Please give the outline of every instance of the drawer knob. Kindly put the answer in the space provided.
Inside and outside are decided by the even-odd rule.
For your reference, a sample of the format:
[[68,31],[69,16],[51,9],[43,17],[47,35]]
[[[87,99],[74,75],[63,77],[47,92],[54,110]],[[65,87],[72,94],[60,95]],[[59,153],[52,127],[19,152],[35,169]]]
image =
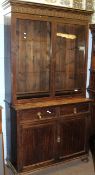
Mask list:
[[38,112],[37,115],[40,120],[42,118],[41,113],[42,112]]
[[78,113],[77,112],[77,108],[75,106],[74,110],[74,114]]
[[47,110],[47,113],[51,114],[51,111],[49,110]]
[[57,137],[57,142],[60,143],[61,139],[60,140],[60,136]]

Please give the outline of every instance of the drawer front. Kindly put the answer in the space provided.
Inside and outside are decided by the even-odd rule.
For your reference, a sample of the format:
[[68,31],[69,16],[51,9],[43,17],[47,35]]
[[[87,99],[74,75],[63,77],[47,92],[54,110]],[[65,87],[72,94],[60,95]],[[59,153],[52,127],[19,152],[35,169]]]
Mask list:
[[77,104],[77,112],[85,112],[89,111],[89,103],[81,103]]
[[77,103],[79,104],[74,104],[64,105],[60,107],[60,115],[64,115],[73,114],[84,112],[90,111],[89,110],[89,103]]
[[32,109],[28,109],[20,111],[20,112],[19,116],[20,114],[20,119],[23,121],[27,120],[25,121],[32,120],[38,120],[48,118],[54,118],[56,115],[56,109],[53,107],[48,107],[44,108],[40,108]]

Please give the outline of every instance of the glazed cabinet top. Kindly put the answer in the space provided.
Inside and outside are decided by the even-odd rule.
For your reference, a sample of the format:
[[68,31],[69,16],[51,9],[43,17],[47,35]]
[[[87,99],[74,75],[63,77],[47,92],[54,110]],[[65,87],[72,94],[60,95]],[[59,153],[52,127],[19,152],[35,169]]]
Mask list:
[[31,101],[32,99],[43,98],[54,99],[52,98],[60,97],[64,98],[67,96],[77,96],[85,97],[86,87],[87,58],[88,36],[88,25],[91,13],[85,11],[53,6],[49,5],[45,5],[27,2],[21,1],[9,0],[11,1],[5,1],[2,5],[5,15],[5,34],[6,38],[5,47],[5,65],[6,71],[5,75],[6,93],[6,100],[11,103],[16,104],[20,101]]

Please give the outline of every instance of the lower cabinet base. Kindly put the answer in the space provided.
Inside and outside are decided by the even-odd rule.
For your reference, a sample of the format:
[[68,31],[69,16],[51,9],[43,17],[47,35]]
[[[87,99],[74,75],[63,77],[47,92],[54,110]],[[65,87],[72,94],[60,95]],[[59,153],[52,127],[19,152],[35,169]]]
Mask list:
[[78,160],[78,159],[86,163],[89,161],[89,154],[85,154],[87,155],[83,155],[72,159],[66,160],[59,160],[59,162],[54,160],[55,161],[51,163],[49,162],[46,163],[46,161],[42,167],[41,164],[39,168],[39,165],[32,165],[34,166],[31,165],[24,168],[22,172],[17,172],[13,165],[12,164],[9,160],[6,160],[6,164],[9,169],[11,169],[12,173],[15,175],[31,175],[31,173],[35,173],[39,172],[40,174],[40,172],[48,169],[49,168],[51,168],[57,165],[62,165],[62,163],[65,167],[66,163],[68,163],[68,167],[69,167],[69,163],[73,163],[73,162]]
[[40,170],[46,167],[50,167],[50,166],[59,164],[60,163],[65,162],[79,158],[83,160],[87,160],[88,153],[89,149],[89,140],[90,118],[90,104],[88,100],[82,98],[82,102],[77,99],[69,101],[68,102],[69,98],[64,105],[63,100],[59,103],[56,101],[57,104],[52,106],[43,106],[42,102],[39,106],[22,109],[22,105],[20,109],[14,108],[9,109],[11,110],[11,142],[7,139],[11,149],[8,149],[8,157],[16,169],[17,171],[13,168],[14,172],[18,173],[24,175],[24,172],[32,172]]

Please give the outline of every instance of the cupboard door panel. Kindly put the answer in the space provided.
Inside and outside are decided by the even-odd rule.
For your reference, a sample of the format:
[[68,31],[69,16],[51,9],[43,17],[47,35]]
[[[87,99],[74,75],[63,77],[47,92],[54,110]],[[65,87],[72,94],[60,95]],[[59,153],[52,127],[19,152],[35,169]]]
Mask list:
[[83,117],[79,116],[81,117],[70,119],[66,119],[61,121],[60,124],[60,157],[64,157],[63,158],[67,157],[72,156],[77,153],[77,154],[83,152],[85,152],[86,140],[86,119],[83,115]]
[[55,124],[53,123],[49,123],[51,124],[42,124],[31,126],[23,126],[22,129],[22,142],[23,158],[23,165],[26,166],[35,164],[51,160],[54,158],[54,154],[55,140]]

